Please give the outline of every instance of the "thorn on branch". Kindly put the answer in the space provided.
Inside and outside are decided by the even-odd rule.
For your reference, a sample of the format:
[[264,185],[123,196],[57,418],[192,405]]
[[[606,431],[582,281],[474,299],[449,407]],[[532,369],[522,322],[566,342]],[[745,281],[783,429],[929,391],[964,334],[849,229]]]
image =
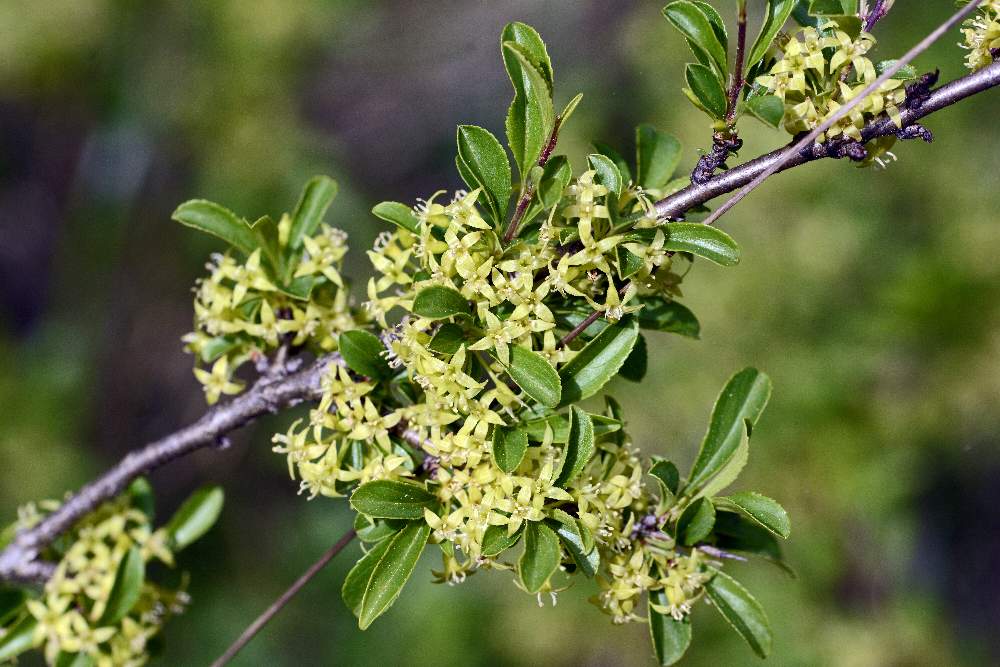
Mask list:
[[736,155],[743,145],[743,141],[735,134],[716,132],[713,136],[713,147],[711,151],[701,157],[692,173],[691,180],[694,184],[703,185],[709,182],[717,170],[727,168],[725,163],[730,155]]

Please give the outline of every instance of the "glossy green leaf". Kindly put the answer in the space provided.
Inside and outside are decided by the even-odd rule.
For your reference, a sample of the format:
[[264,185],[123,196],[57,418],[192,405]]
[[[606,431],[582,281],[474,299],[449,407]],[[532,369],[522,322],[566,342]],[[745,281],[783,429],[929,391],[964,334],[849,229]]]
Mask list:
[[809,13],[815,15],[857,15],[859,10],[858,4],[858,0],[811,0],[809,3]]
[[183,549],[204,535],[214,524],[220,515],[224,502],[224,492],[220,486],[206,486],[195,491],[174,514],[166,525],[166,529],[171,539],[174,551]]
[[515,97],[509,109],[505,123],[509,147],[523,180],[536,163],[552,132],[555,120],[552,98],[553,72],[545,46],[537,32],[533,28],[522,23],[511,23],[506,26],[501,36],[501,49],[505,66],[515,91]]
[[23,589],[10,587],[0,583],[0,629],[7,625],[24,610],[24,603],[27,598],[27,594]]
[[32,648],[34,644],[33,638],[37,625],[37,620],[29,614],[23,617],[12,627],[8,629],[0,638],[0,662],[7,661]]
[[440,319],[451,316],[470,313],[470,307],[468,301],[458,292],[451,288],[439,285],[435,285],[422,289],[414,299],[412,309],[415,314],[431,319]]
[[302,246],[302,237],[314,235],[321,224],[322,220],[338,191],[337,183],[329,177],[320,175],[310,179],[304,187],[299,200],[291,216],[291,227],[289,232],[288,247],[295,251]]
[[511,428],[495,426],[493,436],[492,447],[494,463],[505,473],[512,473],[520,464],[527,450],[528,444],[527,432],[522,428]]
[[694,3],[687,0],[678,0],[667,5],[663,10],[663,15],[686,39],[691,49],[703,64],[707,65],[711,63],[718,71],[721,76],[725,77],[728,71],[727,56],[726,49],[720,41],[714,29],[708,16]]
[[648,621],[652,640],[658,664],[665,666],[673,665],[682,658],[691,642],[692,634],[690,616],[679,622],[670,615],[660,613],[653,608],[653,604],[663,607],[668,607],[670,603],[664,590],[653,590],[648,593],[649,598]]
[[734,452],[714,476],[709,479],[694,495],[694,497],[711,497],[715,496],[732,484],[738,477],[748,462],[749,456],[750,427],[744,422],[744,428],[741,432],[738,446]]
[[757,601],[743,586],[723,572],[717,570],[715,575],[705,586],[706,592],[713,605],[750,646],[759,657],[764,658],[769,654],[772,643],[772,636],[768,619],[762,607]]
[[699,8],[708,20],[717,38],[722,45],[724,50],[728,50],[728,34],[724,20],[717,10],[713,6],[707,2],[696,0],[692,0],[693,4]]
[[662,187],[670,180],[680,161],[681,145],[679,141],[671,135],[659,131],[651,125],[641,125],[636,128],[636,180],[639,185],[646,189],[658,189]]
[[700,335],[700,324],[694,314],[685,305],[661,295],[636,296],[635,301],[643,306],[635,315],[641,328],[651,330],[673,333],[697,339]]
[[601,154],[598,153],[589,155],[587,159],[591,169],[596,171],[596,182],[608,188],[616,196],[620,196],[624,185],[621,173],[613,160]]
[[570,410],[570,431],[561,464],[561,469],[554,483],[558,486],[563,486],[570,481],[575,479],[587,464],[595,451],[595,444],[594,427],[589,415],[585,411],[573,405]]
[[428,344],[428,348],[435,352],[448,355],[454,355],[465,341],[465,334],[464,330],[460,325],[453,323],[444,323],[437,330]]
[[618,272],[619,276],[622,280],[626,280],[644,268],[645,264],[642,258],[630,251],[623,245],[619,245],[616,249],[616,255]]
[[205,363],[210,363],[214,361],[240,345],[240,340],[234,337],[226,336],[217,336],[207,341],[202,347],[200,354],[201,360]]
[[405,526],[405,521],[393,519],[375,519],[359,513],[355,515],[354,528],[359,538],[363,541],[372,543],[377,542],[393,535]]
[[[897,80],[909,80],[917,77],[917,69],[911,65],[905,65],[895,73],[891,78]],[[893,59],[878,62],[875,66],[877,74],[881,75],[887,70],[896,65],[898,60]]]
[[641,382],[644,378],[647,372],[648,360],[647,345],[644,337],[640,334],[631,352],[622,367],[619,373],[623,378],[633,382]]
[[[524,424],[530,441],[540,442],[544,439],[546,426],[552,429],[553,443],[562,444],[568,442],[570,431],[570,421],[559,414],[551,414],[544,418],[530,420]],[[594,427],[595,438],[599,438],[606,434],[621,431],[621,421],[601,415],[588,414]]]
[[524,543],[524,550],[518,564],[518,570],[522,583],[527,591],[531,593],[538,592],[550,577],[558,568],[561,558],[561,550],[559,544],[559,538],[553,530],[543,523],[539,522],[527,522],[525,528]]
[[152,520],[155,516],[155,496],[152,487],[147,478],[143,477],[137,477],[129,486],[127,490],[131,503],[134,508],[138,509],[148,518]]
[[685,73],[686,81],[689,88],[705,110],[716,120],[721,120],[725,118],[728,103],[726,92],[722,83],[715,71],[711,68],[700,64],[688,64]]
[[573,113],[583,97],[583,93],[577,93],[566,105],[560,113],[558,117],[561,125],[564,125]]
[[373,568],[364,593],[358,615],[359,627],[364,630],[393,604],[412,573],[427,542],[431,528],[422,520],[412,522],[392,538],[381,543],[387,545],[385,551]]
[[679,487],[680,477],[679,472],[675,464],[669,461],[660,459],[655,461],[651,467],[649,473],[660,481],[670,492],[675,494]]
[[62,650],[57,656],[54,667],[93,667],[95,664],[94,659],[89,655],[85,653],[68,653]]
[[301,301],[308,301],[314,288],[318,285],[327,280],[325,277],[307,276],[297,277],[282,285],[278,285],[278,289],[283,293]]
[[634,318],[626,317],[616,323],[608,325],[567,363],[559,371],[562,384],[561,405],[567,405],[588,398],[597,392],[613,377],[618,373],[634,346],[638,337],[638,322]]
[[410,207],[398,202],[388,201],[384,201],[372,208],[371,212],[377,217],[411,233],[419,233],[420,222]]
[[538,192],[539,199],[546,208],[553,206],[558,203],[562,193],[572,180],[572,169],[566,156],[560,155],[550,159],[545,166]]
[[191,200],[181,204],[172,214],[172,219],[184,225],[215,236],[247,256],[253,253],[258,248],[258,242],[248,223],[244,220],[237,217],[233,212],[218,204],[205,200]]
[[375,544],[352,568],[346,576],[341,589],[341,598],[356,617],[360,614],[363,599],[374,568],[385,554],[391,543],[392,539],[383,539]]
[[116,624],[129,613],[138,601],[141,594],[145,576],[145,563],[139,548],[133,545],[123,557],[119,564],[113,585],[109,595],[105,609],[98,624],[103,626]]
[[663,228],[668,234],[664,247],[667,250],[678,252],[687,252],[706,259],[722,266],[732,266],[738,263],[740,258],[739,247],[731,237],[717,228],[697,223],[676,222],[667,224]]
[[714,525],[716,513],[712,502],[706,498],[699,498],[690,504],[683,512],[677,523],[677,538],[680,543],[688,546],[692,546],[708,537]]
[[550,363],[539,354],[519,345],[510,347],[510,364],[507,369],[511,378],[530,398],[547,407],[556,407],[559,403],[562,390],[560,376]]
[[432,507],[437,503],[437,497],[416,484],[392,480],[374,480],[361,485],[355,490],[350,499],[350,503],[355,510],[374,518],[405,519],[423,519],[424,509]]
[[[727,511],[718,511],[714,531],[716,547],[727,552],[762,558],[778,567],[790,576],[794,577],[795,573],[784,561],[781,546],[774,534],[762,527],[758,523],[747,518],[743,515]],[[718,509],[725,510],[724,506]]]
[[555,531],[570,556],[579,569],[586,577],[591,578],[597,573],[600,565],[600,557],[599,550],[593,547],[592,540],[589,548],[579,525],[572,517],[560,510],[555,510],[553,518],[546,521],[547,525]]
[[355,372],[363,376],[378,379],[391,376],[392,372],[384,355],[386,349],[382,342],[372,333],[362,330],[352,330],[341,333],[338,340],[339,351],[348,367]]
[[517,544],[524,530],[523,526],[516,531],[513,535],[508,535],[508,531],[507,526],[489,525],[484,534],[482,544],[482,555],[488,557],[495,557]]
[[613,161],[618,169],[623,181],[627,183],[632,181],[632,175],[630,167],[623,156],[615,149],[606,143],[595,141],[592,145],[597,152],[607,157]]
[[712,413],[709,426],[688,479],[688,489],[697,490],[722,469],[739,447],[746,430],[745,422],[756,423],[771,394],[771,381],[766,375],[752,368],[745,368],[731,377],[718,398]]
[[766,54],[778,33],[788,19],[799,0],[767,0],[767,12],[760,31],[749,52],[745,62],[748,69],[760,61]]
[[507,154],[498,140],[486,129],[471,125],[460,125],[457,130],[457,141],[458,155],[469,171],[462,175],[470,189],[482,188],[480,199],[492,216],[495,228],[504,221],[512,192],[511,171]]
[[762,122],[774,128],[778,128],[782,121],[784,114],[784,105],[781,99],[773,95],[763,95],[748,99],[745,105],[746,110]]
[[714,500],[721,507],[732,507],[771,532],[783,538],[788,538],[791,526],[787,512],[781,505],[772,499],[756,492],[742,492]]

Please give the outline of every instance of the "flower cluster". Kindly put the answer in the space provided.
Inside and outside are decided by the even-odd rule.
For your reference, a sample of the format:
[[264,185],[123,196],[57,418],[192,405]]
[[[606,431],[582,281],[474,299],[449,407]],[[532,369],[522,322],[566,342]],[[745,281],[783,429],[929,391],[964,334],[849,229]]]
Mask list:
[[986,0],[981,4],[976,16],[967,20],[963,25],[962,32],[964,39],[959,45],[968,51],[965,62],[968,68],[974,71],[981,69],[994,62],[1000,52],[1000,0]]
[[[876,44],[875,38],[864,31],[854,37],[838,27],[837,23],[830,21],[817,28],[806,27],[780,41],[781,56],[766,74],[757,78],[756,83],[784,102],[783,125],[791,135],[814,130],[878,77],[877,68],[866,55]],[[861,131],[867,122],[884,113],[900,126],[900,105],[905,101],[904,78],[889,79],[825,133],[826,137],[844,136],[859,142],[862,138]]]
[[[245,385],[233,375],[245,361],[259,362],[280,346],[308,349],[316,353],[335,349],[337,334],[356,326],[348,305],[348,296],[340,272],[343,258],[347,251],[346,234],[339,230],[325,226],[318,234],[302,238],[303,248],[289,272],[293,288],[283,288],[269,263],[262,258],[262,249],[256,249],[242,262],[230,254],[216,254],[208,265],[209,275],[199,281],[195,289],[195,330],[184,338],[187,349],[200,361],[193,372],[203,386],[208,404],[214,404],[221,396],[240,393]],[[280,249],[286,248],[291,220],[286,214],[276,227]]]
[[[174,559],[166,529],[153,530],[146,514],[130,505],[128,495],[103,505],[79,522],[66,537],[67,548],[40,596],[26,601],[27,618],[35,624],[31,639],[34,646],[43,648],[47,664],[68,664],[77,656],[98,667],[139,666],[148,660],[148,642],[158,634],[169,617],[183,610],[189,598],[184,591],[165,588],[147,581],[142,583],[130,605],[122,605],[121,571],[126,560],[132,558],[140,572],[154,559],[172,567]],[[42,515],[30,505],[19,520],[22,527],[34,524]],[[42,503],[43,511],[53,511],[59,503]]]

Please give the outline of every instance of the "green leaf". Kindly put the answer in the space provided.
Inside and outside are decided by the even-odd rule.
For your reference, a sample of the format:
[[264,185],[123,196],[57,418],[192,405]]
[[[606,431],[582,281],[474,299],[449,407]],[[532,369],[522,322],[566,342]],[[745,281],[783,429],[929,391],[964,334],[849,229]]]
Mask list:
[[350,499],[350,504],[357,511],[374,518],[405,519],[424,519],[424,508],[430,508],[437,504],[437,498],[422,487],[410,483],[391,480],[374,480],[361,485],[355,490]]
[[798,0],[767,0],[767,12],[759,34],[752,46],[746,60],[747,69],[759,62],[766,54],[778,33],[794,10]]
[[546,524],[555,531],[579,570],[588,578],[592,578],[598,570],[600,565],[600,554],[591,541],[589,548],[580,526],[572,517],[563,511],[556,509],[554,513],[554,518],[546,520]]
[[383,201],[370,210],[377,217],[393,224],[400,228],[415,234],[419,233],[419,229],[420,223],[418,219],[413,213],[412,209],[404,204],[392,201]]
[[772,636],[768,619],[762,607],[752,595],[739,583],[721,571],[716,571],[715,575],[704,588],[713,605],[750,646],[759,657],[764,658],[769,654],[772,642]]
[[595,452],[594,426],[588,414],[577,406],[572,406],[570,410],[570,431],[559,473],[554,483],[558,486],[563,486],[568,482],[576,478],[586,465]]
[[720,507],[733,508],[776,535],[787,539],[790,533],[790,521],[786,510],[778,503],[772,499],[756,492],[742,492],[714,500]]
[[24,603],[27,598],[27,593],[22,589],[9,587],[0,583],[0,628],[4,628],[7,625],[24,610]]
[[207,341],[202,347],[200,354],[201,360],[205,363],[210,363],[232,350],[240,345],[240,340],[226,336],[217,336]]
[[647,345],[644,337],[640,334],[631,352],[619,372],[620,375],[627,380],[638,383],[642,381],[646,375],[648,363]]
[[595,141],[592,145],[598,153],[607,157],[615,163],[624,182],[630,182],[632,179],[632,174],[628,164],[623,156],[615,149],[606,143]]
[[283,285],[278,285],[278,289],[283,293],[301,301],[308,301],[314,288],[319,284],[327,280],[325,277],[321,277],[305,275],[295,278]]
[[524,542],[524,551],[519,561],[518,571],[522,582],[526,590],[530,593],[538,592],[550,577],[558,568],[561,558],[561,552],[557,535],[553,530],[543,523],[539,522],[526,522]]
[[678,0],[667,5],[663,10],[663,15],[686,39],[691,49],[703,64],[707,65],[711,64],[716,67],[720,75],[725,77],[728,71],[727,56],[726,49],[720,41],[714,29],[708,16],[695,4],[687,0]]
[[538,197],[544,207],[548,208],[558,203],[562,193],[572,180],[572,169],[566,156],[560,155],[550,159],[545,166],[538,191]]
[[809,10],[810,14],[817,15],[858,15],[858,0],[811,0]]
[[764,123],[774,128],[779,128],[784,115],[784,105],[779,97],[772,95],[763,95],[751,98],[746,101],[745,108],[755,117]]
[[413,303],[412,310],[417,315],[431,319],[440,319],[455,315],[470,314],[470,307],[468,301],[457,291],[448,287],[435,285],[423,289],[416,296]]
[[114,625],[127,615],[139,600],[145,576],[145,563],[139,548],[133,545],[123,557],[119,564],[111,591],[104,611],[98,623],[100,626]]
[[617,374],[629,355],[638,337],[638,322],[634,318],[626,317],[616,323],[608,325],[567,363],[559,371],[562,384],[561,404],[566,405],[577,402],[591,396],[601,389],[609,380]]
[[583,93],[579,93],[571,99],[566,105],[560,113],[558,117],[561,125],[564,125],[579,104],[583,97]]
[[341,333],[339,337],[339,351],[345,362],[350,369],[361,375],[376,379],[385,378],[391,376],[392,372],[383,354],[386,349],[380,340],[370,332],[362,330],[352,330]]
[[218,204],[205,200],[191,200],[181,204],[172,214],[172,219],[184,225],[212,235],[221,239],[246,256],[252,254],[258,247],[258,242],[248,223],[236,216],[233,212]]
[[[911,65],[905,65],[890,78],[897,80],[909,80],[917,77],[917,70]],[[894,66],[899,60],[886,60],[878,62],[875,66],[877,74],[880,75],[890,68]]]
[[676,494],[679,487],[680,476],[676,465],[669,461],[660,459],[654,462],[650,469],[649,474],[658,479],[671,493]]
[[460,125],[457,131],[457,139],[458,155],[468,170],[468,174],[462,174],[471,190],[481,188],[480,200],[492,216],[494,227],[499,226],[505,219],[512,192],[511,171],[507,155],[499,141],[486,129],[471,125]]
[[685,73],[686,81],[690,90],[710,116],[718,120],[724,119],[727,111],[727,96],[722,83],[715,71],[711,68],[700,64],[688,64]]
[[57,656],[54,667],[93,667],[95,664],[94,659],[89,655],[85,653],[68,653],[62,650]]
[[636,314],[640,328],[645,329],[673,333],[697,339],[700,335],[700,325],[694,314],[685,306],[662,295],[636,296],[635,301],[643,306]]
[[[791,576],[795,576],[794,572],[784,561],[780,544],[774,534],[762,527],[756,522],[746,518],[743,514],[738,514],[727,511],[718,511],[714,530],[716,547],[728,552],[760,557],[775,565]],[[719,510],[725,510],[720,506]]]
[[492,446],[494,463],[505,473],[512,473],[520,464],[527,450],[528,444],[527,432],[522,428],[510,428],[495,426],[494,430]]
[[384,553],[373,568],[364,593],[358,615],[360,628],[364,630],[393,604],[413,571],[426,544],[430,533],[430,528],[423,520],[412,522],[390,540],[384,542],[387,546]]
[[677,523],[677,538],[679,542],[687,546],[692,546],[708,537],[714,525],[716,513],[712,502],[706,498],[699,498],[690,504],[683,512]]
[[721,470],[735,453],[746,431],[745,423],[755,424],[764,408],[771,394],[771,381],[766,375],[752,368],[745,368],[731,377],[718,398],[712,413],[709,426],[688,479],[687,489],[697,490]]
[[[557,414],[551,414],[544,418],[530,420],[524,424],[530,441],[543,442],[546,426],[552,429],[553,442],[559,444],[568,442],[570,431],[570,424],[569,420]],[[621,431],[622,421],[601,415],[588,414],[594,427],[595,439],[606,434]]]
[[148,519],[153,520],[155,513],[155,498],[153,490],[148,480],[144,477],[137,477],[129,486],[127,490],[129,495],[131,504],[134,508],[139,509]]
[[693,4],[699,8],[709,21],[714,33],[719,41],[722,45],[724,50],[728,50],[728,35],[724,20],[717,10],[709,3],[698,0],[692,0]]
[[182,550],[205,534],[217,520],[221,512],[224,502],[224,492],[220,486],[207,486],[194,491],[174,514],[167,524],[166,528],[175,551]]
[[508,535],[507,526],[489,525],[486,530],[483,537],[481,554],[488,557],[495,557],[512,547],[519,541],[523,532],[523,526],[516,531],[513,535]]
[[393,535],[405,526],[405,522],[401,520],[389,519],[373,519],[363,514],[358,513],[355,518],[354,527],[359,538],[363,541],[372,543],[377,542]]
[[653,604],[664,607],[670,604],[665,592],[661,590],[653,590],[648,592],[649,600],[648,614],[650,631],[658,664],[665,666],[673,665],[682,658],[690,644],[692,635],[690,616],[679,622],[671,616],[662,614],[653,609]]
[[545,46],[537,32],[533,28],[522,23],[510,23],[504,29],[501,36],[501,50],[505,66],[515,91],[515,97],[509,109],[505,123],[508,143],[523,181],[537,161],[553,130],[555,117],[552,101],[553,71]]
[[294,251],[301,247],[303,237],[314,235],[338,191],[337,183],[328,177],[320,175],[310,179],[303,188],[300,198],[292,214],[292,221],[289,234],[288,247]]
[[616,196],[620,196],[624,183],[620,172],[613,160],[601,154],[590,154],[587,158],[591,168],[596,171],[596,182],[606,187]]
[[695,493],[694,497],[711,497],[716,495],[734,482],[747,464],[749,456],[750,426],[746,422],[740,436],[739,444],[734,452],[718,472],[713,476]]
[[740,258],[739,248],[735,241],[725,233],[716,228],[698,223],[674,222],[661,227],[668,235],[663,249],[678,252],[687,252],[706,259],[722,266],[732,266],[738,263]]
[[21,653],[34,647],[33,637],[37,624],[37,620],[29,614],[23,617],[12,627],[8,629],[0,638],[0,662],[10,660]]
[[360,614],[363,599],[374,568],[385,554],[391,543],[392,539],[383,539],[375,544],[352,568],[346,576],[341,589],[341,598],[356,617]]
[[617,264],[619,276],[622,280],[626,280],[644,268],[645,265],[643,259],[629,250],[623,244],[616,247],[617,259]]
[[681,143],[671,135],[659,131],[651,125],[645,124],[636,127],[636,176],[637,184],[646,189],[658,189],[664,186],[670,179],[680,161]]
[[464,330],[460,325],[453,323],[444,323],[438,329],[428,344],[428,348],[433,351],[441,354],[452,355],[456,353],[465,341],[465,334]]
[[510,347],[510,364],[507,369],[509,375],[514,381],[530,398],[547,407],[553,408],[559,404],[562,390],[560,376],[550,363],[539,354],[519,345]]

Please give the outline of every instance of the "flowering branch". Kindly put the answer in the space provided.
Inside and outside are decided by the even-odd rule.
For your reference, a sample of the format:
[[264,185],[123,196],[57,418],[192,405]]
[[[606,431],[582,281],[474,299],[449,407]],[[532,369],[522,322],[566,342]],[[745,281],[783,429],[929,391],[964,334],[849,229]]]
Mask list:
[[301,402],[315,400],[321,396],[321,378],[334,355],[326,355],[307,368],[293,374],[270,374],[261,378],[251,389],[227,403],[211,409],[193,424],[130,453],[102,476],[86,485],[68,499],[54,512],[32,527],[21,531],[0,554],[0,580],[24,583],[43,583],[51,576],[54,565],[38,560],[39,553],[79,520],[103,503],[124,491],[133,480],[171,461],[203,448],[224,442],[226,434],[249,423],[263,414],[273,413]]

